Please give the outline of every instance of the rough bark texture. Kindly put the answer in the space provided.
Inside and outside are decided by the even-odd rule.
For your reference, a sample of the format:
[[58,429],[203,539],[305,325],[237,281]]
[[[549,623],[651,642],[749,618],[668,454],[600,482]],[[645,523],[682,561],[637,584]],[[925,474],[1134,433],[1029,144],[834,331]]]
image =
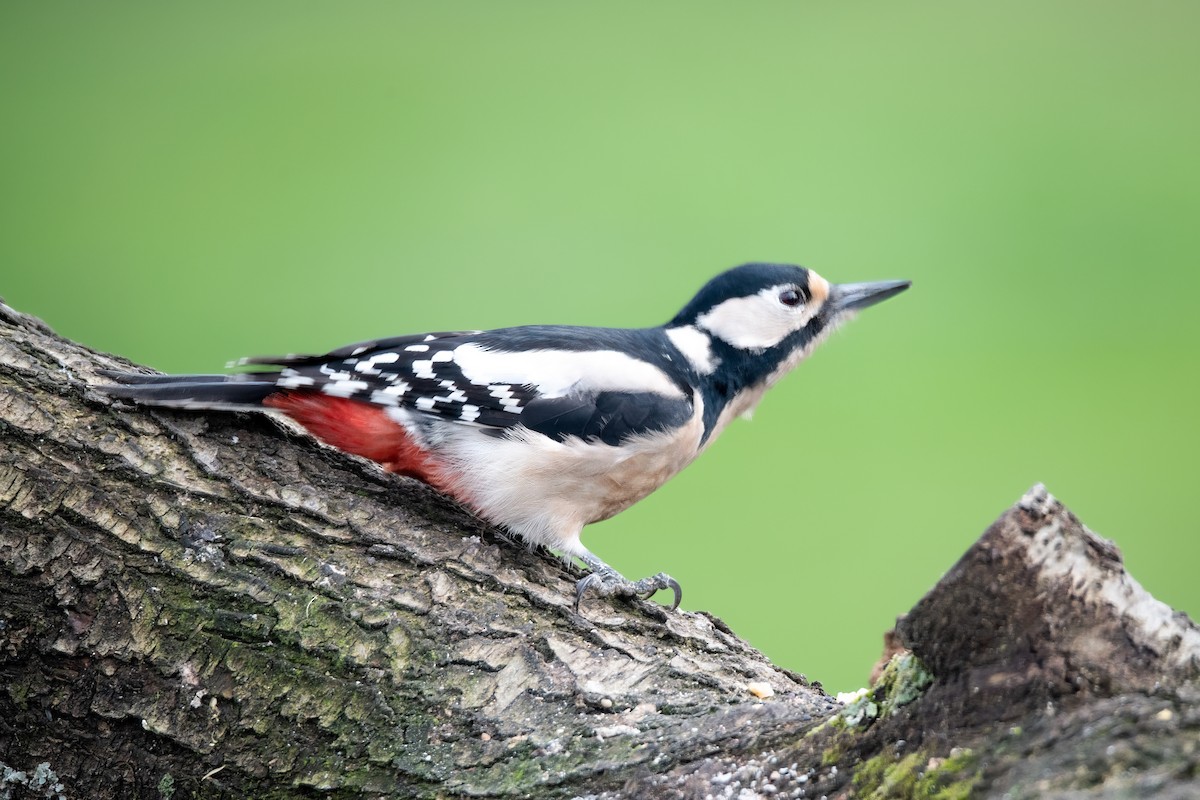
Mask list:
[[902,645],[871,690],[848,702],[836,715],[793,742],[747,753],[723,754],[678,766],[602,797],[740,798],[761,796],[865,798],[1095,798],[1200,798],[1200,692],[1195,684],[1200,667],[1200,632],[1190,619],[1155,600],[1125,572],[1115,545],[1093,534],[1039,484],[993,525],[887,636]]
[[656,604],[593,602],[582,619],[570,611],[574,576],[561,563],[507,542],[427,488],[340,454],[264,417],[155,411],[115,405],[92,389],[98,369],[129,365],[60,339],[38,322],[0,305],[0,797],[496,797],[1011,796],[1195,796],[1200,713],[1193,710],[1200,635],[1189,620],[1156,602],[1125,574],[1115,547],[1090,533],[1039,486],[1002,517],[897,627],[902,646],[872,691],[843,707],[791,672],[775,667],[708,614],[667,612]]
[[[5,308],[0,325],[0,684],[0,761],[20,770],[47,761],[75,797],[158,797],[166,774],[176,796],[406,795],[571,796],[583,787],[617,786],[630,775],[754,740],[792,735],[835,708],[832,700],[798,676],[778,668],[705,614],[669,613],[653,603],[590,602],[584,619],[571,612],[575,576],[558,561],[511,544],[422,485],[339,454],[260,416],[153,411],[114,405],[92,389],[98,369],[130,366],[58,338],[36,321]],[[773,688],[772,702],[763,704],[747,688],[759,682]]]

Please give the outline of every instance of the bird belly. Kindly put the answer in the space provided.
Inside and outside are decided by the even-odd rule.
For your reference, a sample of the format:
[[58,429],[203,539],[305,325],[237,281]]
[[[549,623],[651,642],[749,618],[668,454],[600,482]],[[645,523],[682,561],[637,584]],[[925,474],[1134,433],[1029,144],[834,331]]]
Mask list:
[[272,394],[263,405],[291,416],[317,437],[340,449],[379,462],[390,471],[420,479],[529,542],[549,546],[576,556],[582,549],[578,536],[585,525],[612,517],[653,492],[690,463],[699,452],[703,429],[703,405],[697,396],[693,415],[684,426],[665,432],[633,436],[617,445],[570,436],[561,442],[518,425],[497,435],[495,430],[402,409],[384,409],[369,403],[311,392],[291,391]]
[[650,494],[691,462],[697,454],[703,430],[702,411],[699,407],[685,426],[668,432],[638,435],[616,445],[570,437],[560,442],[518,426],[498,437],[471,427],[447,422],[434,452],[447,467],[451,493],[475,509],[481,516],[514,532],[530,542],[556,548],[573,555],[579,546],[579,534],[584,525],[611,517]]

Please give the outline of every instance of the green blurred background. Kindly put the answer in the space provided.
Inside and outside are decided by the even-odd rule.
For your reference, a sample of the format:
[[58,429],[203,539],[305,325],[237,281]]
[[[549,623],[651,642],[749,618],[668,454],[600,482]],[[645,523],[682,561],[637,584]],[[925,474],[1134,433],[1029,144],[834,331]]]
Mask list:
[[5,3],[0,9],[0,295],[70,337],[166,371],[214,371],[238,355],[317,350],[384,334],[535,323],[637,326],[666,321],[711,274],[748,259],[802,262],[836,281],[913,278],[913,290],[863,314],[769,395],[752,423],[738,423],[692,468],[633,510],[586,532],[585,543],[631,577],[667,569],[686,587],[685,608],[711,610],[774,659],[837,690],[861,686],[880,648],[880,636],[1031,483],[1043,481],[1094,529],[1119,542],[1133,574],[1168,604],[1200,612],[1196,490],[1200,188],[1200,3],[1079,1],[1059,3],[452,3]]

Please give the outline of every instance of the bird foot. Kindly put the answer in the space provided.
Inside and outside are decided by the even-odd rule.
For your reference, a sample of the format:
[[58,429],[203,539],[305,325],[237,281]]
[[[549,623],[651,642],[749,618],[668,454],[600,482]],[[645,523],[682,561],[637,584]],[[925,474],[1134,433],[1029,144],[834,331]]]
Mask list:
[[615,570],[602,562],[594,564],[589,562],[592,572],[577,582],[574,612],[579,613],[580,603],[588,592],[604,597],[612,596],[650,598],[659,590],[670,589],[674,595],[671,611],[679,607],[682,595],[682,591],[678,582],[665,573],[661,573],[636,581],[630,581]]

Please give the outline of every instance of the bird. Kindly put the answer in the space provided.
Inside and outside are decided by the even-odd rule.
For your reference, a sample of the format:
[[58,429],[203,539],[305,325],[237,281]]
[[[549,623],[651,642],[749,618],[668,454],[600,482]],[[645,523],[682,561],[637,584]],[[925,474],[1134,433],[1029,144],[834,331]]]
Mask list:
[[199,411],[256,410],[287,416],[332,447],[379,463],[388,471],[426,483],[532,547],[541,546],[582,562],[589,570],[576,584],[573,607],[577,615],[586,595],[648,598],[662,589],[673,592],[672,611],[683,599],[680,584],[665,572],[631,581],[582,545],[584,526],[612,517],[655,491],[704,452],[736,417],[748,417],[771,387],[809,355],[832,331],[861,310],[900,293],[912,284],[906,280],[832,284],[813,270],[798,265],[755,262],[735,267],[713,277],[667,323],[645,329],[534,325],[489,330],[422,333],[355,343],[324,354],[242,358],[234,365],[259,371],[172,375],[106,372],[113,383],[100,388],[112,397],[146,405]]

